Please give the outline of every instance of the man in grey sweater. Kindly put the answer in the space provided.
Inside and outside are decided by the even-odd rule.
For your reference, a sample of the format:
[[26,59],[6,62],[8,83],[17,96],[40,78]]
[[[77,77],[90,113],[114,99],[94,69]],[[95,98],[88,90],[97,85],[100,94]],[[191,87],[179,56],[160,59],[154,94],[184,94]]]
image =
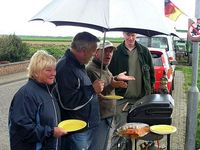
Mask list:
[[[96,79],[99,79],[104,80],[104,88],[102,92],[98,96],[99,101],[100,105],[100,110],[101,120],[99,125],[95,133],[96,134],[97,134],[98,139],[95,140],[95,145],[99,145],[94,149],[97,150],[106,150],[108,142],[109,137],[109,133],[115,111],[116,103],[116,99],[112,100],[108,100],[105,96],[110,95],[114,95],[114,88],[127,88],[127,84],[124,80],[131,80],[135,79],[131,76],[126,76],[124,72],[114,77],[113,77],[111,72],[108,69],[108,65],[109,65],[112,58],[113,52],[116,49],[111,42],[107,41],[105,41],[104,48],[104,54],[103,59],[102,61],[103,41],[101,41],[98,45],[97,50],[95,56],[92,60],[87,66],[86,68],[88,75],[93,83]],[[101,71],[101,63],[103,63],[103,67]]]

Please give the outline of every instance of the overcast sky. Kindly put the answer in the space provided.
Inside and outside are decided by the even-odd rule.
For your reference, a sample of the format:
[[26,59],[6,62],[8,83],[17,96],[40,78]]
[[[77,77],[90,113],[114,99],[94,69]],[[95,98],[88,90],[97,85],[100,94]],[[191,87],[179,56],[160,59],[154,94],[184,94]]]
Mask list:
[[[90,29],[75,27],[56,27],[54,24],[50,23],[44,23],[40,21],[35,21],[29,22],[29,20],[45,6],[50,2],[52,1],[50,0],[0,0],[0,34],[11,34],[15,33],[17,35],[35,35],[48,36],[63,36],[74,35],[78,32],[83,31],[81,30],[86,30],[93,33],[94,34],[102,35],[103,36],[101,32]],[[170,0],[173,2],[188,15],[194,17],[195,7],[195,0]],[[187,18],[183,14],[176,23],[171,23],[178,29],[187,29]],[[115,35],[115,33],[111,33],[111,36]]]

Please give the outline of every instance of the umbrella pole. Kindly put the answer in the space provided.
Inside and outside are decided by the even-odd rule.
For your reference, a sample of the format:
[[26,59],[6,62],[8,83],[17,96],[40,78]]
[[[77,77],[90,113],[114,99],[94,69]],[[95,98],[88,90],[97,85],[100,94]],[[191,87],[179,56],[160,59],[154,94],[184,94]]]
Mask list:
[[100,80],[102,77],[103,63],[104,53],[105,41],[106,35],[106,31],[104,31],[103,44],[103,49],[101,53],[101,63],[100,76]]

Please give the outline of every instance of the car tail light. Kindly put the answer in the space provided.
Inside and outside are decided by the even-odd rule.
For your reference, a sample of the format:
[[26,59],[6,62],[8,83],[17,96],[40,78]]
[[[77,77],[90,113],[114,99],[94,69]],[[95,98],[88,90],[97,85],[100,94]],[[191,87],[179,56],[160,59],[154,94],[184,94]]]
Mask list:
[[173,70],[170,66],[169,73],[169,74],[173,74]]
[[169,60],[170,62],[173,61],[173,57],[169,57]]

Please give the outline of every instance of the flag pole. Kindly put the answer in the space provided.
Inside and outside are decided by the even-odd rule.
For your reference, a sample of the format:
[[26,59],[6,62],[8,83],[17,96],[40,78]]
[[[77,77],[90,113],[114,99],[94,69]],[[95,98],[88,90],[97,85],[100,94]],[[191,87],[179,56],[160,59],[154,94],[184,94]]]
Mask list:
[[[198,41],[193,41],[193,45],[192,64],[192,85],[190,89],[189,88],[188,97],[187,115],[186,122],[186,131],[185,146],[185,150],[195,150],[196,134],[197,124],[198,106],[199,90],[197,86],[198,72],[198,66],[199,48],[199,41],[200,39],[196,40]],[[200,5],[200,0],[196,0],[195,7],[195,16],[197,19],[198,21],[200,18],[200,11],[198,8]]]

